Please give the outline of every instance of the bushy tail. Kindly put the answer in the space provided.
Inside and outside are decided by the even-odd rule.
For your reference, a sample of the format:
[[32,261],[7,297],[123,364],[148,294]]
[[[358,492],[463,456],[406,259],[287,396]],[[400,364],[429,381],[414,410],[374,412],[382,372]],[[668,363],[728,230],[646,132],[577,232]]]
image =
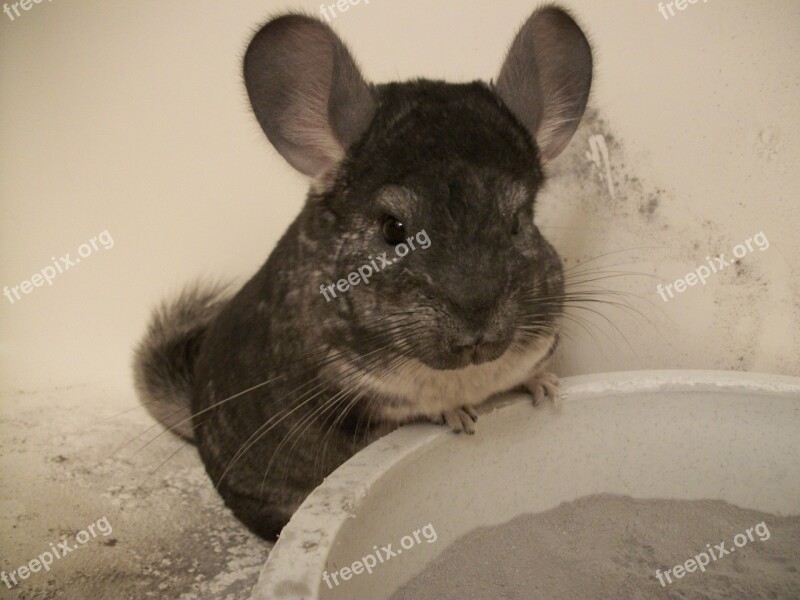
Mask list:
[[194,366],[201,342],[208,327],[230,297],[229,287],[217,284],[198,284],[187,288],[174,300],[166,301],[154,311],[146,333],[135,352],[133,368],[135,384],[140,400],[153,417],[184,439],[190,440],[194,438],[191,419],[190,398]]

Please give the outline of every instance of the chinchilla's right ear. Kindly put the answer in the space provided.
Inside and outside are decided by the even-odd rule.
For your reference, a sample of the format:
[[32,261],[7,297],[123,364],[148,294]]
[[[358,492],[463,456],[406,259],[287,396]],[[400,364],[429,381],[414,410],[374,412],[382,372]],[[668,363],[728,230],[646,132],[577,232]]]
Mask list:
[[349,146],[359,138],[369,125],[375,112],[375,102],[371,88],[363,78],[345,45],[327,25],[313,18],[296,14],[289,14],[271,20],[258,31],[250,43],[244,58],[244,78],[251,105],[260,124],[273,146],[297,170],[313,178],[319,177],[342,160]]
[[553,159],[565,148],[578,126],[587,103],[592,80],[593,62],[590,44],[577,24],[566,11],[552,5],[536,10],[520,30],[512,44],[497,81],[495,90],[536,141],[542,162],[546,163]]

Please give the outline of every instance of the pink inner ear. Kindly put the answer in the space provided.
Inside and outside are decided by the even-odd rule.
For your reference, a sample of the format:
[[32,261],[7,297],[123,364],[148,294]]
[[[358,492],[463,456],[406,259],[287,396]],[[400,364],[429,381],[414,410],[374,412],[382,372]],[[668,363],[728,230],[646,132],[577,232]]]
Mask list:
[[317,23],[305,24],[290,31],[284,46],[280,49],[283,72],[279,83],[285,87],[286,100],[278,121],[279,134],[290,143],[292,150],[282,154],[296,168],[310,177],[316,177],[343,159],[344,153],[333,132],[328,119],[328,109],[333,69],[332,45],[327,33]]
[[310,95],[304,95],[299,89],[294,91],[295,99],[291,100],[289,108],[284,112],[281,127],[281,134],[297,148],[292,154],[293,160],[286,157],[293,166],[310,177],[316,177],[342,160],[344,156],[344,150],[336,138],[327,119],[322,116],[327,114],[327,97],[321,95],[327,93],[321,90],[313,90]]
[[575,98],[570,98],[568,89],[563,88],[552,93],[545,103],[545,113],[536,132],[535,138],[540,150],[540,158],[544,164],[559,155],[568,144],[583,115],[583,109],[575,115],[575,108],[576,102]]

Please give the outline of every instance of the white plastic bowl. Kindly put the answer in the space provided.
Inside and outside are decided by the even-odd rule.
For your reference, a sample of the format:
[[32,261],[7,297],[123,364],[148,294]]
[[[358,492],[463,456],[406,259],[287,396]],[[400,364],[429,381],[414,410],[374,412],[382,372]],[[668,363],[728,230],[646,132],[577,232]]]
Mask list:
[[[345,463],[308,497],[283,531],[269,557],[251,598],[258,599],[387,598],[458,538],[477,527],[504,523],[521,514],[542,511],[586,495],[601,493],[623,494],[639,498],[721,499],[742,507],[786,515],[800,514],[800,378],[721,371],[638,371],[574,377],[563,380],[564,402],[560,412],[548,405],[534,408],[527,396],[515,395],[493,403],[481,416],[475,436],[457,435],[435,425],[408,425],[375,442]],[[422,543],[366,572],[330,587],[322,580],[323,571],[334,572],[391,542],[396,550],[401,539],[431,522],[437,535],[436,543]]]

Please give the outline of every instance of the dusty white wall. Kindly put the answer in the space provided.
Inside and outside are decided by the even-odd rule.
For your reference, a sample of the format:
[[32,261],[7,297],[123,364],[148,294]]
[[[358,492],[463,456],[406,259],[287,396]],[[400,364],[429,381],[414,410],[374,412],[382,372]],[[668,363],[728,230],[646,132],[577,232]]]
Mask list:
[[[37,4],[12,22],[0,13],[0,285],[14,286],[106,229],[114,239],[113,249],[101,250],[13,304],[0,297],[0,361],[3,386],[34,388],[100,381],[129,386],[128,358],[153,303],[200,274],[243,280],[258,267],[301,206],[307,184],[270,147],[250,114],[240,76],[240,58],[252,28],[267,16],[290,6],[318,12],[319,2],[177,0],[124,2],[54,0]],[[734,368],[800,374],[797,259],[798,191],[800,140],[791,132],[800,115],[798,1],[715,0],[690,6],[666,21],[651,0],[568,0],[594,41],[597,63],[592,112],[569,151],[553,165],[554,181],[541,198],[541,221],[569,265],[621,249],[589,264],[647,274],[605,280],[604,285],[642,297],[627,300],[645,315],[601,308],[622,334],[600,320],[593,340],[577,328],[559,356],[563,373],[651,367]],[[332,24],[350,45],[368,77],[376,81],[418,76],[463,80],[494,77],[514,31],[536,3],[525,0],[481,2],[414,0],[372,0],[338,16]],[[771,246],[664,304],[655,291],[656,282],[668,283],[762,230]],[[616,197],[587,156],[590,135],[604,135]]]

